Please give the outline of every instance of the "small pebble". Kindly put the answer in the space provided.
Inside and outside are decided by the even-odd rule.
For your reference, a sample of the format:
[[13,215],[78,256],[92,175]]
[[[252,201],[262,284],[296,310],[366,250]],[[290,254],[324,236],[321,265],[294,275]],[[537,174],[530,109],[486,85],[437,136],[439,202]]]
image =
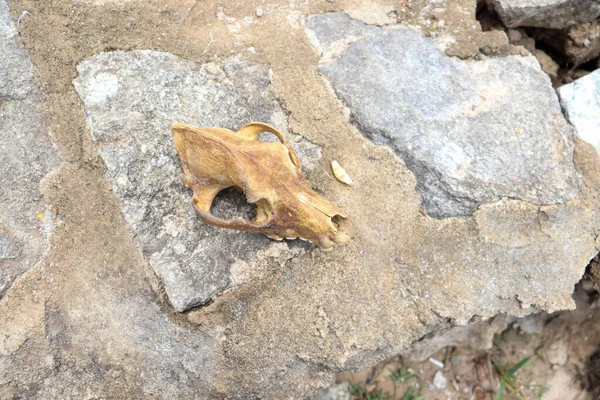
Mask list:
[[439,389],[445,389],[447,385],[447,380],[444,375],[442,371],[437,371],[434,377],[433,383],[436,388]]
[[256,15],[257,17],[261,17],[263,15],[263,11],[261,7],[257,7],[256,10]]

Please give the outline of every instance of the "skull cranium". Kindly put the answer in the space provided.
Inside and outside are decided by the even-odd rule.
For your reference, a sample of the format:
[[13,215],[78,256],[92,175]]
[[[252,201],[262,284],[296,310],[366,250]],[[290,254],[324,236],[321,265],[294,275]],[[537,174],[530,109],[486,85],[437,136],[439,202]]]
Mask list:
[[[352,234],[352,223],[337,206],[313,191],[301,170],[299,158],[280,131],[265,123],[253,122],[242,127],[236,132],[221,128],[200,128],[176,122],[172,127],[175,147],[181,160],[184,172],[184,184],[193,189],[193,205],[197,214],[204,222],[219,227],[262,233],[274,239],[291,238],[297,237],[314,242],[323,250],[329,250],[336,244],[348,241]],[[226,220],[210,214],[211,203],[220,191],[233,186],[244,192],[248,202],[256,204],[256,217],[252,220],[237,219]],[[271,132],[281,141],[273,143],[258,141],[258,135],[263,132]]]

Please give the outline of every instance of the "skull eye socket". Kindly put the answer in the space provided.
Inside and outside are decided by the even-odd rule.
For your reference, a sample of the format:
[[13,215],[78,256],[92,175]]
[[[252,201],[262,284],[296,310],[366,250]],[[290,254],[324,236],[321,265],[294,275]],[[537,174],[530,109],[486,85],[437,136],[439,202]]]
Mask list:
[[244,194],[240,189],[233,187],[228,187],[219,192],[213,201],[211,208],[211,214],[217,217],[228,220],[239,218],[247,220],[250,220],[255,218],[257,214],[257,208],[256,204],[248,203]]

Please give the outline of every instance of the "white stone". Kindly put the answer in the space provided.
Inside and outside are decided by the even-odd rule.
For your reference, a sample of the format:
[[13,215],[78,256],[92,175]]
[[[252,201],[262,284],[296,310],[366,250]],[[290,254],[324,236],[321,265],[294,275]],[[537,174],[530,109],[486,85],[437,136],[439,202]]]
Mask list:
[[569,84],[561,86],[557,91],[560,99],[561,104],[569,121],[575,129],[576,134],[586,141],[591,144],[600,152],[600,69],[595,71]]
[[447,380],[444,375],[442,371],[437,371],[434,376],[433,385],[434,383],[435,388],[440,389],[445,389],[447,385]]

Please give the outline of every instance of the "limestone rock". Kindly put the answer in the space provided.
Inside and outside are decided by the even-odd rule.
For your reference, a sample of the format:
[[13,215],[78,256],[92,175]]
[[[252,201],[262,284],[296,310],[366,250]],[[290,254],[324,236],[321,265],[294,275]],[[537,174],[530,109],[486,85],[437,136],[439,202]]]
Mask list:
[[[475,61],[464,61],[447,57],[432,40],[409,28],[389,29],[371,28],[346,48],[338,58],[321,67],[320,71],[328,78],[340,99],[350,108],[352,120],[363,134],[376,143],[391,146],[418,178],[417,187],[423,198],[423,207],[428,214],[435,217],[465,216],[470,214],[481,204],[495,201],[504,196],[541,205],[565,203],[579,193],[580,179],[571,160],[573,143],[551,84],[534,57],[513,56]],[[335,14],[324,14],[307,20],[307,29],[314,33],[322,48],[340,40],[338,32],[355,32],[355,22],[348,22],[347,30],[342,27],[334,34],[326,28],[341,18]]]
[[[149,263],[161,280],[171,303],[177,311],[182,311],[210,301],[216,294],[232,286],[230,267],[236,262],[247,262],[254,259],[256,251],[269,245],[270,240],[261,235],[211,227],[201,222],[194,213],[191,203],[191,193],[183,186],[180,162],[173,145],[170,127],[174,122],[183,122],[202,127],[209,126],[225,127],[234,130],[251,121],[264,121],[285,130],[287,124],[283,112],[271,93],[268,66],[230,59],[219,65],[214,63],[202,65],[181,59],[169,54],[150,51],[101,53],[80,63],[74,85],[85,106],[93,139],[97,144],[115,194],[121,203],[125,220],[135,235]],[[242,209],[243,218],[252,218],[252,210],[241,197],[230,194],[214,205],[213,212],[227,219],[234,217],[235,209]],[[309,169],[320,156],[318,147],[299,137],[290,140]]]
[[541,27],[555,29],[563,29],[573,25],[592,21],[600,15],[600,3],[595,0],[491,0],[496,11],[505,25],[511,28],[523,26]]
[[0,296],[10,286],[14,279],[37,263],[48,246],[48,240],[52,227],[52,217],[40,191],[40,181],[50,172],[58,167],[60,160],[47,135],[46,118],[44,114],[45,99],[33,70],[33,66],[21,44],[17,30],[10,17],[7,4],[1,0],[0,5],[0,255]]
[[561,86],[557,91],[562,106],[569,121],[575,129],[576,134],[586,141],[591,144],[600,152],[600,70],[597,70],[569,84]]

